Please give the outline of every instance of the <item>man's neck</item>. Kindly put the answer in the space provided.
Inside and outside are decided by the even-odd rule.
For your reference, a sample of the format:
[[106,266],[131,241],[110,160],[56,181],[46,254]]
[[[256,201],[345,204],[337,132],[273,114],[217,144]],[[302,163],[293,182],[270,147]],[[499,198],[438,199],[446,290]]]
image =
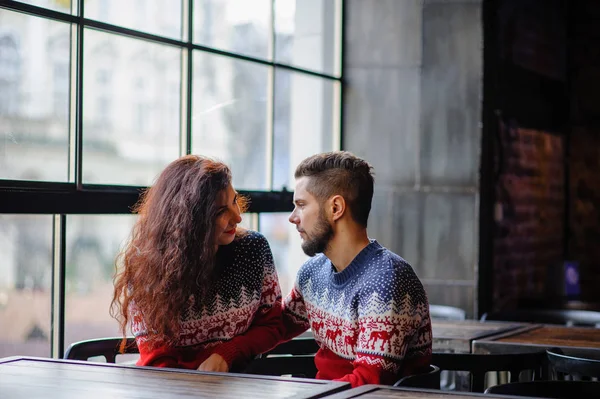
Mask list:
[[324,254],[328,257],[338,272],[343,271],[365,247],[370,244],[366,229],[362,228],[357,230],[352,230],[338,231],[331,240],[327,249]]

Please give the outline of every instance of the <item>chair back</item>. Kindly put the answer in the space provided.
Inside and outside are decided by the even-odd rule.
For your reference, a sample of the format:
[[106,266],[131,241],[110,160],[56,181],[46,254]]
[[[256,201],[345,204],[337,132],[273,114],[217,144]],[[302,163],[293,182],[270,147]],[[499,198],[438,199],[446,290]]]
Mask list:
[[466,311],[460,308],[442,305],[429,305],[430,316],[432,319],[445,320],[466,320]]
[[309,337],[297,337],[289,341],[280,344],[271,350],[260,356],[263,357],[274,355],[315,355],[319,348],[319,346],[313,336]]
[[484,314],[481,319],[482,321],[487,320],[511,321],[537,323],[573,326],[600,327],[600,312],[583,310],[547,309],[517,309],[519,310],[493,312]]
[[489,388],[485,391],[486,394],[519,396],[532,397],[555,398],[596,398],[600,397],[600,382],[582,381],[530,381],[528,382],[518,382],[496,385]]
[[546,351],[549,363],[555,374],[555,378],[560,380],[569,379],[573,379],[600,378],[600,357],[582,349],[583,350],[568,349],[562,350],[558,348],[554,348]]
[[[115,363],[117,355],[121,354],[119,350],[123,338],[112,337],[110,338],[103,338],[81,341],[71,344],[65,353],[64,359],[81,360],[87,361],[89,358],[101,356],[105,358],[107,363]],[[124,354],[135,354],[139,353],[134,337],[128,337]]]
[[397,381],[393,386],[400,387],[409,387],[431,389],[440,389],[440,368],[434,365],[430,365],[427,371],[423,373],[410,375],[404,377]]
[[261,357],[255,358],[243,371],[243,373],[277,376],[287,376],[309,378],[315,378],[317,371],[313,355],[274,355],[276,356]]
[[534,378],[540,378],[545,363],[546,355],[544,351],[539,352],[499,354],[476,354],[454,353],[433,353],[431,363],[437,366],[442,370],[465,371],[470,374],[470,382],[469,387],[471,392],[483,392],[484,390],[486,373],[494,371],[498,372],[505,371],[510,372],[510,382],[518,382],[521,371],[532,370]]

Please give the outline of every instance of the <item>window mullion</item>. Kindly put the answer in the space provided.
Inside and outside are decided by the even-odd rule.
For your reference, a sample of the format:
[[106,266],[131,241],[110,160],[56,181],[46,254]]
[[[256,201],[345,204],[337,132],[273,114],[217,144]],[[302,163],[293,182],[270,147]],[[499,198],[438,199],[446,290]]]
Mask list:
[[53,216],[53,254],[52,277],[51,325],[51,356],[54,358],[62,358],[64,354],[65,318],[66,260],[66,216],[63,214]]
[[185,87],[184,96],[185,106],[182,102],[182,108],[186,108],[182,113],[185,118],[185,142],[183,143],[185,146],[185,154],[191,154],[192,150],[192,116],[193,75],[193,12],[194,0],[187,0],[187,48],[183,50],[186,55],[185,64],[182,62],[182,70],[185,70],[184,76],[182,76],[182,88]]
[[[275,86],[276,66],[270,66],[269,71],[267,93],[266,122],[266,147],[265,152],[267,156],[265,167],[265,180],[268,185],[267,190],[273,190],[274,180],[273,182],[274,175],[273,171],[274,161],[274,146],[275,134],[274,130],[275,122],[274,108],[275,100]],[[270,10],[269,42],[268,57],[275,63],[275,44],[276,40],[275,23],[275,4],[276,0],[272,0]]]
[[79,19],[77,25],[77,39],[76,43],[77,47],[76,54],[76,81],[75,88],[76,92],[75,97],[75,108],[74,135],[74,180],[78,190],[82,190],[83,154],[83,82],[84,54],[84,0],[78,0]]

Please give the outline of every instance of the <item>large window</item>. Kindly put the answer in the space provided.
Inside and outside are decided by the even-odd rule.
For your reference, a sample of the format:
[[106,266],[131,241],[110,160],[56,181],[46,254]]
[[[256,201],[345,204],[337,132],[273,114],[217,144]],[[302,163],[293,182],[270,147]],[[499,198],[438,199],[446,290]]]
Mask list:
[[298,268],[306,258],[288,217],[292,207],[293,170],[299,161],[313,153],[340,148],[341,47],[341,0],[184,0],[180,2],[96,0],[3,1],[0,7],[0,254],[0,357],[20,354],[62,357],[65,347],[77,340],[118,334],[117,323],[108,316],[116,255],[126,241],[137,216],[130,214],[142,188],[151,185],[164,166],[179,156],[191,153],[213,156],[229,163],[237,189],[251,198],[250,213],[244,215],[244,225],[262,232],[270,242],[284,293],[290,290]]

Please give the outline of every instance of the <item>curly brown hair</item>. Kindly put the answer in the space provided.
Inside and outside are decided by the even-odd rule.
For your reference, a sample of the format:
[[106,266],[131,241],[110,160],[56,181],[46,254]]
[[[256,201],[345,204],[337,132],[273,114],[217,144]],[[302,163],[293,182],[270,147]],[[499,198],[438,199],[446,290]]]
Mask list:
[[[117,267],[114,279],[114,292],[110,311],[112,316],[119,321],[121,332],[125,338],[133,304],[141,313],[148,332],[148,345],[160,341],[172,345],[178,336],[181,313],[192,296],[197,302],[201,299],[203,288],[210,284],[213,275],[218,248],[216,239],[215,226],[218,209],[218,198],[231,182],[231,171],[225,164],[202,156],[188,155],[176,160],[167,166],[159,176],[154,185],[143,193],[134,210],[139,217],[132,231],[129,243],[117,257]],[[238,202],[242,213],[246,208],[246,202],[243,198]]]

